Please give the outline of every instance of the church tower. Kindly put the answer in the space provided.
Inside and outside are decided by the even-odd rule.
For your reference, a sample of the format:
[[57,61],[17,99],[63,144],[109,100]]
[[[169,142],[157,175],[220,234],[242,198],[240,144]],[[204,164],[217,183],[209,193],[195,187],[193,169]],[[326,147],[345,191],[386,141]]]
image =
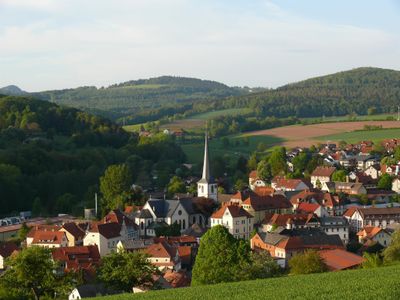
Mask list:
[[198,181],[197,184],[198,197],[204,197],[208,198],[213,199],[216,201],[218,200],[218,190],[217,185],[214,181],[212,177],[210,175],[209,158],[208,147],[208,134],[206,130],[205,137],[204,162],[203,163],[203,171],[201,180]]

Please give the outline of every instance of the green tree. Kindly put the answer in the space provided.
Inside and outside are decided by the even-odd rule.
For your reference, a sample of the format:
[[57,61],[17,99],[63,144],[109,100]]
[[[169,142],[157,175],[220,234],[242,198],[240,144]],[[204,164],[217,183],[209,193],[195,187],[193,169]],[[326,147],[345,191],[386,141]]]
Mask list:
[[24,298],[28,295],[32,295],[35,299],[39,299],[45,295],[53,296],[56,291],[58,295],[66,295],[72,288],[72,278],[71,273],[69,276],[59,275],[57,265],[52,259],[50,249],[33,246],[22,250],[15,256],[11,256],[8,260],[7,264],[9,267],[2,275],[0,282],[0,286],[7,290],[12,294],[16,294]]
[[230,234],[226,228],[220,225],[217,225],[208,230],[202,238],[200,244],[199,250],[194,264],[192,275],[192,286],[217,283],[235,281],[237,277],[238,268],[241,261],[238,249],[238,241]]
[[369,107],[367,111],[368,116],[369,115],[373,115],[377,114],[377,108],[375,107]]
[[118,165],[112,165],[107,168],[104,174],[100,179],[100,190],[103,196],[103,206],[109,210],[123,207],[129,197],[132,181],[132,177],[128,166],[124,164]]
[[280,275],[282,272],[281,268],[271,256],[268,251],[262,251],[258,252],[251,252],[251,263],[248,272],[250,276],[249,280],[250,279],[259,279],[268,278]]
[[362,264],[362,268],[374,268],[379,267],[383,265],[383,262],[379,254],[377,253],[372,253],[364,252],[363,257],[365,259],[363,263]]
[[18,240],[22,242],[23,241],[25,240],[27,235],[29,232],[31,228],[24,222],[23,222],[20,229],[19,229],[17,234]]
[[343,182],[347,181],[346,180],[346,178],[347,174],[345,170],[339,170],[335,171],[332,175],[332,181]]
[[300,153],[300,154],[294,157],[292,161],[293,165],[295,171],[304,172],[305,169],[309,160],[309,157],[307,153],[303,152]]
[[303,253],[301,253],[294,256],[289,260],[290,273],[296,275],[300,274],[304,274],[319,273],[327,271],[327,267],[317,251],[313,250],[307,250]]
[[269,163],[265,160],[262,160],[258,163],[257,168],[257,173],[258,177],[259,177],[265,181],[270,181],[272,178],[271,167]]
[[378,184],[378,188],[382,189],[391,190],[392,188],[392,179],[390,175],[386,173],[387,174],[383,174],[379,179]]
[[387,264],[395,263],[400,262],[400,230],[396,230],[392,235],[391,239],[391,243],[383,252],[384,263]]
[[279,147],[272,152],[270,157],[269,158],[269,163],[271,167],[271,172],[272,176],[280,175],[284,175],[285,174],[287,170],[286,157],[286,151],[284,147]]
[[397,148],[396,146],[394,153],[394,157],[396,161],[396,162],[400,161],[400,146],[398,146]]
[[168,195],[171,197],[175,194],[178,193],[185,193],[186,191],[186,186],[182,179],[180,177],[176,176],[174,176],[170,181],[167,188]]
[[107,286],[116,290],[120,290],[128,292],[132,292],[132,287],[140,285],[148,285],[150,288],[153,284],[152,275],[156,273],[157,271],[156,267],[149,262],[146,255],[140,252],[127,252],[124,251],[120,252],[115,252],[108,255],[103,258],[101,264],[98,269],[98,279],[103,282]]
[[247,171],[256,170],[257,168],[258,162],[256,153],[253,153],[250,157],[248,161],[247,162]]
[[235,186],[234,187],[236,191],[242,191],[246,186],[246,182],[243,181],[245,180],[239,179],[235,182]]

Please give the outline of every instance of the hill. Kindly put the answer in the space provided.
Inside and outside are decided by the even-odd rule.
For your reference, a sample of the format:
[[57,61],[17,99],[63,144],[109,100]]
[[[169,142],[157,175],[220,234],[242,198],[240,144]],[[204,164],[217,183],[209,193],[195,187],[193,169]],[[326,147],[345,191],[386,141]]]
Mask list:
[[154,185],[164,187],[170,176],[184,160],[184,154],[171,137],[162,134],[149,138],[141,138],[124,130],[118,125],[107,119],[86,113],[74,108],[65,107],[28,97],[0,96],[0,216],[24,210],[33,210],[35,214],[52,215],[59,213],[71,213],[82,216],[83,207],[93,207],[94,193],[98,191],[99,178],[109,165],[125,163],[133,170],[132,183],[142,183],[151,181],[149,174],[155,171],[162,175]]
[[[223,84],[213,81],[181,77],[163,76],[155,78],[136,80],[99,88],[92,86],[81,87],[73,89],[56,90],[33,93],[32,95],[43,100],[78,108],[93,113],[99,114],[118,121],[133,124],[157,120],[167,116],[171,116],[178,113],[186,113],[191,111],[198,112],[208,111],[213,106],[217,106],[220,99],[235,95],[241,95],[248,92],[248,89],[237,88],[229,87]],[[211,101],[211,107],[208,105]]]
[[7,95],[11,95],[16,96],[25,95],[28,93],[24,91],[17,86],[13,85],[9,85],[2,88],[0,88],[0,94]]
[[392,70],[366,67],[315,78],[299,82],[286,85],[279,88],[266,91],[260,93],[230,98],[230,100],[225,102],[225,108],[236,107],[251,107],[256,115],[262,117],[268,116],[281,117],[306,117],[339,116],[354,113],[362,115],[369,113],[391,113],[396,111],[399,104],[400,96],[400,72]]
[[113,300],[127,300],[176,299],[205,299],[203,300],[212,299],[400,299],[400,266],[382,268],[336,272],[318,274],[291,276],[278,278],[222,284],[158,291],[153,291],[141,294],[127,294],[96,298],[96,299]]

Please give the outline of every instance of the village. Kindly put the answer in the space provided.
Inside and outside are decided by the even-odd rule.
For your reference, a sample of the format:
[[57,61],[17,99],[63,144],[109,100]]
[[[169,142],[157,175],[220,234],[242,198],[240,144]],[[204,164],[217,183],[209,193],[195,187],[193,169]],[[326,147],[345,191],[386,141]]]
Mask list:
[[[391,159],[392,164],[383,164],[380,157],[373,152],[374,143],[367,141],[341,147],[335,144],[320,145],[315,154],[323,159],[323,164],[316,167],[309,178],[288,178],[276,175],[269,183],[261,177],[255,169],[249,173],[247,188],[234,194],[219,193],[218,183],[211,175],[207,133],[205,139],[202,176],[197,182],[197,195],[177,194],[171,199],[150,197],[142,207],[132,205],[109,211],[101,220],[93,220],[90,213],[84,221],[67,215],[46,219],[30,219],[28,214],[24,212],[24,217],[10,223],[5,220],[0,228],[0,271],[7,268],[6,259],[19,251],[23,247],[39,246],[51,249],[52,259],[60,264],[60,272],[78,271],[83,273],[84,284],[77,286],[71,291],[69,299],[78,299],[111,293],[95,282],[96,270],[103,258],[111,253],[139,251],[145,253],[150,261],[158,270],[153,279],[162,288],[177,288],[189,286],[191,282],[191,273],[202,237],[211,227],[223,225],[234,238],[248,241],[253,252],[267,252],[283,270],[287,269],[290,259],[296,255],[310,249],[316,250],[330,271],[338,271],[360,267],[364,263],[363,253],[375,253],[389,246],[393,232],[400,228],[400,205],[396,201],[400,192],[400,163]],[[381,146],[391,158],[400,141],[394,139],[383,141]],[[20,245],[6,241],[19,232],[25,225],[28,229],[25,240]],[[293,168],[292,160],[305,149],[296,148],[287,152],[287,168]],[[143,292],[152,288],[148,286],[132,286],[132,292]],[[383,188],[380,180],[385,177],[390,178],[391,189]],[[337,181],[335,175],[340,169],[342,181]]]

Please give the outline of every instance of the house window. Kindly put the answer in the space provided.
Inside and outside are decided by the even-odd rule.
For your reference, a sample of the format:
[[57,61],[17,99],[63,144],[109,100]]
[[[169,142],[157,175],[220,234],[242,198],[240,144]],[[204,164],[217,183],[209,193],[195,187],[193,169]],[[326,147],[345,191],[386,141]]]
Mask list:
[[182,215],[182,211],[180,210],[178,210],[178,214],[179,216]]
[[182,225],[183,229],[187,228],[186,227],[185,221],[184,219]]

